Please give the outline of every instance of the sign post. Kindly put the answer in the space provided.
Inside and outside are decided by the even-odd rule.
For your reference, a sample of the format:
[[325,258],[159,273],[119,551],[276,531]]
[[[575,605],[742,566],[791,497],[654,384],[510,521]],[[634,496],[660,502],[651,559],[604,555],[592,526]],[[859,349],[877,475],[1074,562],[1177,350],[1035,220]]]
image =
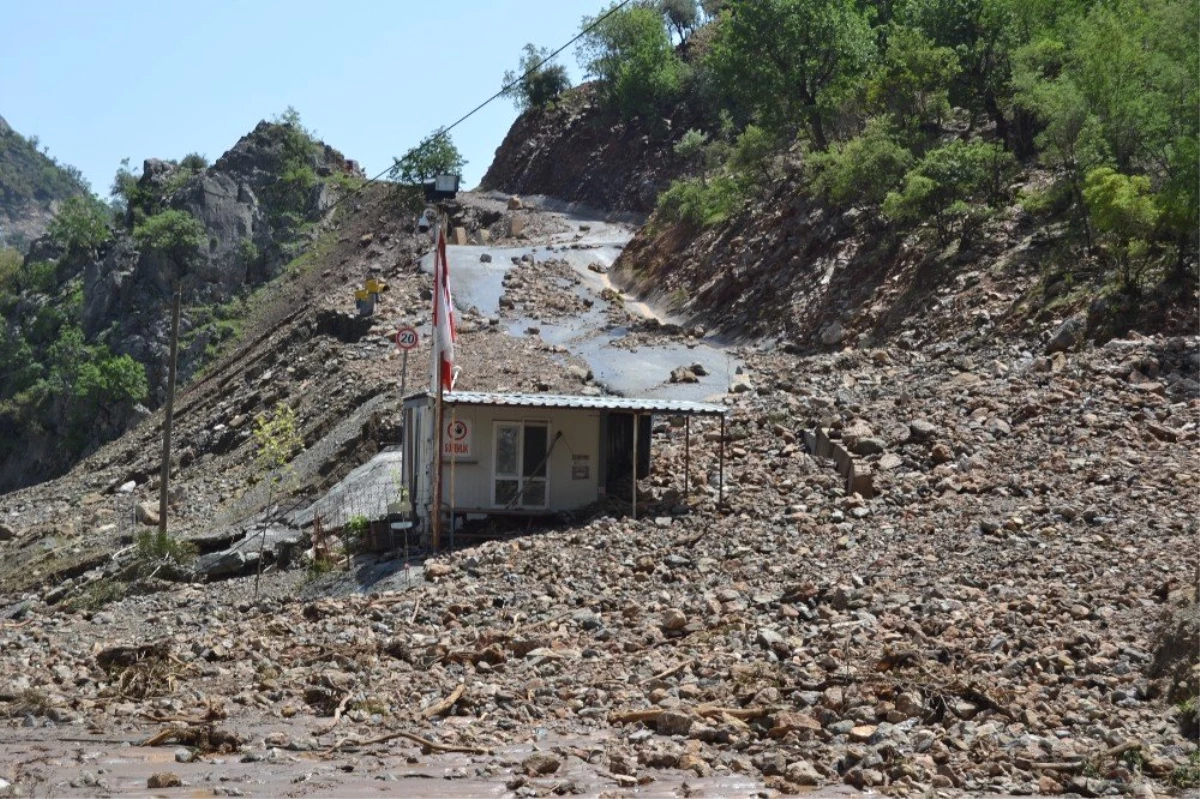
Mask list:
[[406,326],[400,328],[397,332],[395,337],[396,345],[402,352],[402,374],[400,388],[400,392],[401,400],[403,400],[406,393],[406,387],[407,367],[409,352],[417,346],[419,339],[417,331],[411,327]]

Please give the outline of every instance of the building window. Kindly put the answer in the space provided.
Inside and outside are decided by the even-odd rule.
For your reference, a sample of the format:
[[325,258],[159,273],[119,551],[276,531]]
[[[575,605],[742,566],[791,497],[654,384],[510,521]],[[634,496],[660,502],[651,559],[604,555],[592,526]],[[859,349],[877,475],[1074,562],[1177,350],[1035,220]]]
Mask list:
[[506,508],[530,507],[539,508],[546,507],[548,500],[547,480],[548,426],[545,422],[527,422],[496,422],[494,430],[494,505]]

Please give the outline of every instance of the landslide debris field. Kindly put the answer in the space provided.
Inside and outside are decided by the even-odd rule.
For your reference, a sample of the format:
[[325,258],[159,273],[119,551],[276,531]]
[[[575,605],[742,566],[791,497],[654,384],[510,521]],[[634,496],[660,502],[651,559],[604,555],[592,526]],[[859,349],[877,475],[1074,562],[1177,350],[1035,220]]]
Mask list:
[[[619,502],[542,530],[434,556],[413,566],[412,580],[389,592],[354,591],[364,570],[405,569],[362,554],[328,572],[270,562],[256,598],[254,568],[204,582],[184,571],[129,580],[134,505],[154,497],[159,416],[93,455],[65,478],[2,497],[0,673],[0,795],[308,796],[387,794],[446,796],[733,796],[870,791],[916,796],[963,794],[1183,795],[1200,781],[1195,722],[1195,599],[1199,341],[1137,336],[1043,355],[1044,341],[1008,340],[967,318],[938,346],[897,346],[800,357],[753,341],[733,351],[745,368],[727,394],[725,507],[716,506],[717,424],[692,423],[691,500],[683,498],[684,431],[664,417],[654,427],[655,469],[639,488],[645,504],[634,521]],[[236,351],[179,398],[179,496],[171,528],[213,550],[256,531],[266,491],[252,480],[252,417],[283,399],[294,405],[305,442],[297,492],[309,502],[392,440],[398,364],[387,338],[398,322],[429,323],[420,244],[380,196],[372,195],[327,235],[312,265],[285,278]],[[462,312],[460,348],[467,388],[572,393],[604,390],[587,373],[602,367],[505,320],[543,306],[548,325],[574,313],[576,300],[608,304],[603,324],[629,328],[627,347],[696,348],[698,331],[640,321],[619,297],[576,293],[571,258],[513,265],[497,315]],[[577,221],[469,197],[463,227],[500,245],[515,213],[531,224],[513,247],[588,248]],[[807,453],[803,440],[820,427],[871,477],[871,496],[850,495],[834,461]],[[373,273],[389,282],[374,323],[349,318],[350,286]],[[410,364],[410,387],[427,381],[427,348]]]

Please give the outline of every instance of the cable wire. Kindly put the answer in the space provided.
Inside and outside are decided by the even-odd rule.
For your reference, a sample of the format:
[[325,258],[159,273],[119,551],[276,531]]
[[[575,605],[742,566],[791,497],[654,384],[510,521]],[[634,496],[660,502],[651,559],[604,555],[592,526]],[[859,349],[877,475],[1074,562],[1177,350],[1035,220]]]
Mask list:
[[[449,125],[437,129],[435,133],[423,140],[417,147],[422,147],[446,135],[452,130],[527,78],[593,30],[610,17],[629,4],[633,0],[623,0],[596,19],[571,39],[524,72],[521,76],[504,85],[501,89]],[[335,201],[322,215],[332,213],[342,202],[355,196],[368,186],[379,181],[382,177],[392,171],[395,167],[393,163],[357,188]]]

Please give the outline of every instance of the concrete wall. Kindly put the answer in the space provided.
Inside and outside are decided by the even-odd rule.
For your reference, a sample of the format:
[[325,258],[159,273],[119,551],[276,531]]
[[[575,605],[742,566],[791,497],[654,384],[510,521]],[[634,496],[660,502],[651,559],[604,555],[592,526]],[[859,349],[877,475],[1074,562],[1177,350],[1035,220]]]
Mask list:
[[[569,510],[589,504],[597,499],[600,480],[600,412],[594,410],[505,408],[501,407],[462,407],[455,410],[448,407],[446,411],[446,427],[459,420],[470,427],[471,448],[469,457],[447,455],[443,467],[443,500],[449,506],[452,494],[454,507],[460,510],[493,508],[494,430],[497,422],[543,422],[548,424],[548,439],[554,447],[547,467],[549,510]],[[418,496],[418,506],[424,509],[429,503],[429,497]],[[426,437],[430,435],[430,425],[426,424],[421,431]],[[427,420],[433,413],[426,413]]]

